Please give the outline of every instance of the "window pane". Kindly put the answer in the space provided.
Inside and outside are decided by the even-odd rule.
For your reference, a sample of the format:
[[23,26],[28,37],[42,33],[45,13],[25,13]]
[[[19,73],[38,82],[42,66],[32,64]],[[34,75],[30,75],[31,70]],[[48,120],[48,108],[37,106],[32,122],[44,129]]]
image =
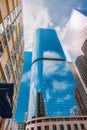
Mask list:
[[49,130],[49,126],[45,126],[45,130]]
[[38,128],[37,126],[37,130],[41,130],[41,129],[40,125]]
[[0,57],[2,55],[3,51],[2,44],[0,42]]
[[64,130],[64,126],[62,125],[60,125],[60,130]]
[[57,130],[56,125],[53,125],[52,128],[52,130]]
[[0,34],[3,34],[4,30],[2,23],[0,25]]
[[71,130],[71,129],[70,125],[67,125],[67,130]]
[[81,128],[81,129],[85,129],[84,124],[80,124]]
[[74,130],[78,130],[78,128],[77,124],[74,124]]

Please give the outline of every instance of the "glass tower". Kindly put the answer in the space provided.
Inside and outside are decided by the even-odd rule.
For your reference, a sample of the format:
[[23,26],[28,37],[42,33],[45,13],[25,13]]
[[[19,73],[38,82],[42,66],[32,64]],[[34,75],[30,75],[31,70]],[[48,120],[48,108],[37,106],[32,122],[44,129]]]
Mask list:
[[77,106],[76,100],[75,99],[74,94],[76,83],[72,74],[62,48],[57,36],[55,30],[51,29],[45,29],[39,28],[41,29],[37,29],[34,38],[34,42],[33,55],[32,62],[31,75],[30,94],[29,101],[28,116],[28,120],[32,119],[32,118],[48,116],[67,116],[71,115],[72,110],[76,108]]

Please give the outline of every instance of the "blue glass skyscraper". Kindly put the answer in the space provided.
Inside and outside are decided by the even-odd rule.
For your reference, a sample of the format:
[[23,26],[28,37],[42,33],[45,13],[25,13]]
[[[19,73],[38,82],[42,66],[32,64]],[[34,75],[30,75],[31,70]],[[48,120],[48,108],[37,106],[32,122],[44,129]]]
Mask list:
[[78,106],[74,97],[74,92],[76,84],[76,83],[70,69],[65,56],[63,50],[59,41],[57,37],[55,30],[51,29],[45,29],[39,28],[41,29],[37,29],[34,38],[34,42],[33,55],[32,62],[31,75],[30,94],[29,101],[28,116],[28,120],[32,119],[32,118],[48,116],[69,116],[74,108]]

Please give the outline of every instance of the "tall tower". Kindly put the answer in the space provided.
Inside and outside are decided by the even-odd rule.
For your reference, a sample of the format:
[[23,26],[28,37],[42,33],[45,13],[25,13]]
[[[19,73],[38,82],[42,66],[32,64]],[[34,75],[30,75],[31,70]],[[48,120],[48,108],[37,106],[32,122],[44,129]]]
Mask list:
[[31,76],[30,92],[29,103],[28,116],[28,120],[39,117],[48,116],[69,116],[70,114],[71,109],[75,106],[77,106],[74,95],[74,91],[75,89],[76,83],[73,76],[71,72],[68,64],[65,57],[63,50],[59,41],[56,34],[55,30],[51,29],[37,29],[35,34],[34,41],[33,57],[32,61]]
[[[0,83],[4,83],[5,84],[10,83],[14,83],[14,87],[13,100],[12,104],[13,108],[12,114],[14,118],[14,116],[16,109],[18,94],[18,92],[20,84],[21,75],[23,67],[24,53],[24,46],[23,31],[23,27],[22,10],[22,1],[20,0],[0,0]],[[17,129],[14,126],[16,125],[12,125],[12,121],[15,124],[13,120],[7,119],[5,121],[5,118],[2,122],[1,129],[10,129],[10,126],[12,130]]]

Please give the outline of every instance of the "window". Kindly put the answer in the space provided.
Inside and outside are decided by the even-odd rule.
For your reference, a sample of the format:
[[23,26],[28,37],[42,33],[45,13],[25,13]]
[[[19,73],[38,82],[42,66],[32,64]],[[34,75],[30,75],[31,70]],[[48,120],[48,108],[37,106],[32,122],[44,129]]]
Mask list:
[[81,128],[81,129],[85,129],[85,128],[84,124],[80,124]]
[[7,46],[7,41],[5,37],[2,42],[5,49]]
[[47,126],[49,125],[45,126],[45,130],[49,130],[49,126]]
[[6,64],[4,71],[5,69],[5,73],[9,81],[10,77],[9,70],[7,65]]
[[52,130],[57,130],[56,125],[53,125],[52,128]]
[[4,29],[2,23],[0,23],[0,34],[3,34],[4,33]]
[[65,121],[70,121],[70,119],[68,118],[64,118]]
[[77,124],[74,124],[74,130],[78,130],[78,128]]
[[32,130],[34,130],[33,126],[31,129]]
[[62,118],[58,118],[58,121],[63,121],[63,119]]
[[64,130],[64,126],[62,125],[60,125],[60,130]]
[[7,41],[11,40],[10,39],[10,30],[7,34]]
[[1,83],[6,82],[5,77],[3,74],[0,80]]
[[38,125],[37,130],[41,130],[41,127],[39,126]]
[[50,118],[52,119],[50,120],[55,122],[57,120],[54,118]]
[[11,24],[10,17],[11,16],[9,16],[5,18],[4,21],[4,26],[6,30],[10,24]]
[[2,55],[3,51],[2,45],[0,41],[0,57]]
[[70,125],[67,125],[67,130],[71,130],[71,129]]
[[14,20],[13,13],[12,11],[10,15],[11,15],[11,22],[15,21]]

